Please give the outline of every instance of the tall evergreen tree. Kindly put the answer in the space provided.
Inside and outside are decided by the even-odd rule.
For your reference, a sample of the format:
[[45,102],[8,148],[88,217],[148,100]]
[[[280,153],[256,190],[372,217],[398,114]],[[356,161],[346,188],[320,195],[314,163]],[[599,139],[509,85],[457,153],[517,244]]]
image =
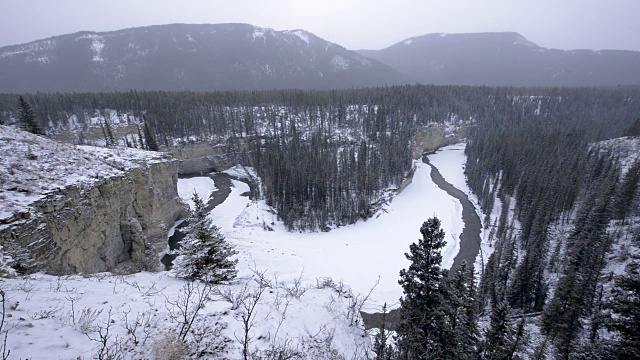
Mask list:
[[387,305],[386,302],[383,306],[382,319],[381,327],[380,328],[374,339],[373,351],[375,355],[374,360],[391,360],[393,357],[393,351],[392,346],[388,344],[389,336],[387,329],[386,317],[387,313]]
[[443,281],[446,276],[446,271],[440,268],[442,257],[440,251],[446,244],[444,231],[440,228],[441,224],[440,220],[435,217],[423,223],[420,229],[422,237],[418,242],[410,245],[410,253],[404,254],[411,263],[408,269],[401,270],[399,283],[403,288],[404,296],[400,299],[401,309],[401,318],[398,330],[398,348],[400,359],[430,359],[437,358],[442,355],[444,351],[443,347],[447,342],[444,326],[446,319],[441,307],[443,298],[442,289]]
[[147,144],[147,146],[148,150],[153,151],[158,151],[159,149],[155,136],[151,128],[151,127],[146,119],[143,114],[144,124],[144,134]]
[[30,105],[26,101],[23,96],[19,96],[18,103],[19,101],[19,109],[18,118],[20,127],[24,130],[33,133],[33,134],[44,135],[45,133],[36,120],[36,116]]
[[613,289],[611,299],[607,306],[613,315],[610,322],[606,325],[609,330],[616,333],[618,337],[614,342],[612,348],[612,352],[617,359],[640,359],[640,256],[636,255],[631,263],[628,264],[623,275],[617,277],[615,281],[615,285]]
[[236,277],[237,271],[235,267],[237,261],[230,258],[237,253],[225,240],[217,227],[208,218],[204,203],[195,192],[192,198],[195,205],[188,220],[188,225],[185,229],[185,236],[180,243],[180,248],[174,253],[178,255],[174,261],[173,270],[177,277],[192,280],[200,280],[216,284],[227,282]]
[[485,331],[485,338],[482,344],[481,358],[489,360],[506,360],[513,359],[517,352],[522,350],[528,344],[528,337],[526,333],[524,318],[514,327],[512,321],[509,317],[509,307],[507,301],[502,301],[493,305],[489,326]]
[[117,144],[116,140],[111,127],[110,122],[109,116],[109,112],[105,112],[104,119],[105,126],[107,137],[108,135],[108,146],[116,146]]
[[459,359],[473,359],[477,358],[478,349],[479,333],[477,325],[477,319],[478,305],[476,295],[476,291],[473,276],[473,268],[468,266],[464,260],[447,283],[449,296],[443,305],[449,319],[448,323],[450,336],[450,345],[444,350],[449,352],[449,357]]

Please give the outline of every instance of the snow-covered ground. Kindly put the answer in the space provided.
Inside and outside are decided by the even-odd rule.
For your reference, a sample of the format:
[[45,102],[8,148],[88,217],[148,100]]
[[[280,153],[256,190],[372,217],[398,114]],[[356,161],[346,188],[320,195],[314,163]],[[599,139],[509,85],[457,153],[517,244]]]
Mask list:
[[[233,180],[232,192],[224,203],[215,208],[210,214],[213,223],[220,227],[227,238],[238,250],[240,259],[239,267],[241,275],[248,275],[254,267],[268,270],[285,282],[301,276],[304,284],[315,284],[318,278],[331,278],[349,285],[355,293],[367,294],[379,279],[379,283],[371,296],[367,310],[376,311],[385,303],[395,307],[403,291],[398,284],[399,271],[409,265],[404,255],[410,245],[420,237],[419,228],[429,217],[436,216],[441,220],[446,234],[447,245],[443,251],[443,266],[450,267],[459,249],[459,235],[463,228],[461,203],[452,198],[431,181],[429,166],[418,160],[412,183],[393,199],[392,203],[369,220],[334,229],[330,232],[302,233],[287,232],[283,224],[278,221],[269,207],[262,201],[255,202],[239,195],[249,190],[245,183]],[[464,157],[452,156],[451,161],[464,161]],[[458,155],[453,152],[446,152],[451,155]],[[456,168],[462,169],[461,162]],[[273,231],[265,230],[269,226]]]
[[[14,359],[97,359],[101,347],[99,331],[104,334],[109,323],[109,336],[106,342],[107,350],[116,351],[126,359],[158,359],[153,347],[158,348],[166,335],[179,331],[180,323],[172,316],[178,309],[175,304],[185,293],[186,282],[175,278],[168,272],[158,273],[141,273],[125,276],[98,274],[88,277],[77,276],[59,277],[38,274],[32,277],[3,280],[0,285],[7,295],[7,317],[4,330],[8,328],[7,347]],[[364,358],[370,344],[360,323],[356,324],[349,312],[349,299],[330,286],[310,288],[300,295],[272,280],[271,286],[263,291],[251,318],[252,327],[249,333],[249,348],[251,352],[262,351],[288,343],[290,348],[306,352],[312,359],[337,359],[330,352],[346,358]],[[192,345],[190,358],[221,359],[240,359],[242,351],[240,340],[244,337],[242,317],[246,312],[242,303],[236,302],[237,307],[225,299],[242,294],[256,294],[259,288],[254,280],[238,279],[234,285],[217,287],[197,317],[193,327],[195,334],[188,335],[187,339]],[[194,353],[210,346],[212,353],[200,356]],[[180,347],[176,342],[167,345],[173,348]]]
[[636,160],[640,159],[640,137],[621,137],[594,143],[593,142],[592,147],[599,147],[602,152],[614,152],[618,157],[618,161],[620,162],[622,175],[624,175]]

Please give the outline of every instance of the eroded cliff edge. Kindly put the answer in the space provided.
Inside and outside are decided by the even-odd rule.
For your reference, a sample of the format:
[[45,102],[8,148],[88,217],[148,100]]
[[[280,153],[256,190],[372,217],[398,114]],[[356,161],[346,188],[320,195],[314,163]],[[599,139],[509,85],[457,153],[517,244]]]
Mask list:
[[159,259],[159,254],[167,249],[167,233],[176,220],[186,215],[186,208],[177,194],[176,186],[179,163],[163,154],[129,149],[110,149],[65,145],[11,128],[0,126],[0,151],[8,156],[3,157],[0,173],[0,241],[4,255],[9,255],[8,263],[17,270],[27,272],[42,270],[59,274],[113,271],[122,268],[136,270],[151,266]]

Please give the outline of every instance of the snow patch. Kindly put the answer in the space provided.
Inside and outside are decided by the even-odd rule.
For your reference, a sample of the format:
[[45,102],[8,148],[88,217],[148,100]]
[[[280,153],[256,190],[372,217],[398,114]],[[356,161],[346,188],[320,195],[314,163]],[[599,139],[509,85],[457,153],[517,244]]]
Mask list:
[[192,199],[194,192],[204,201],[205,205],[213,192],[218,190],[215,185],[214,181],[209,177],[195,177],[191,178],[184,178],[178,179],[177,186],[178,194],[183,201],[189,205],[192,210],[196,207]]
[[339,55],[336,55],[331,59],[330,64],[331,64],[334,71],[345,71],[349,69],[351,67],[352,61],[344,57]]
[[301,30],[296,30],[292,32],[292,33],[308,44],[310,44],[311,41],[309,35],[305,31]]
[[409,40],[405,40],[404,43],[406,45],[411,45],[413,41],[413,39],[407,39]]
[[621,137],[598,142],[592,144],[591,147],[599,147],[602,152],[609,152],[609,151],[619,157],[618,160],[620,163],[622,175],[624,175],[636,160],[640,159],[640,137]]
[[100,39],[95,38],[97,39],[94,39],[91,45],[91,49],[92,49],[94,55],[92,59],[92,61],[97,62],[103,62],[104,58],[102,57],[102,53],[104,46],[104,42]]

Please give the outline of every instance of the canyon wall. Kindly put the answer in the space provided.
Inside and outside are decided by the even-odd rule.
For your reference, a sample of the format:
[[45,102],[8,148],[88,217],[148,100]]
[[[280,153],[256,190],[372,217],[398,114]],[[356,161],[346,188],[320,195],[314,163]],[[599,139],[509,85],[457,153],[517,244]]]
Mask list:
[[154,261],[158,261],[158,254],[167,249],[167,232],[178,218],[186,217],[186,208],[177,195],[176,186],[179,164],[176,160],[150,164],[131,169],[119,176],[101,179],[90,188],[68,187],[51,193],[31,205],[31,211],[4,220],[0,227],[0,242],[3,246],[5,254],[12,256],[15,268],[26,272],[41,270],[56,274],[91,273],[116,270],[120,267],[138,269],[152,265]]

